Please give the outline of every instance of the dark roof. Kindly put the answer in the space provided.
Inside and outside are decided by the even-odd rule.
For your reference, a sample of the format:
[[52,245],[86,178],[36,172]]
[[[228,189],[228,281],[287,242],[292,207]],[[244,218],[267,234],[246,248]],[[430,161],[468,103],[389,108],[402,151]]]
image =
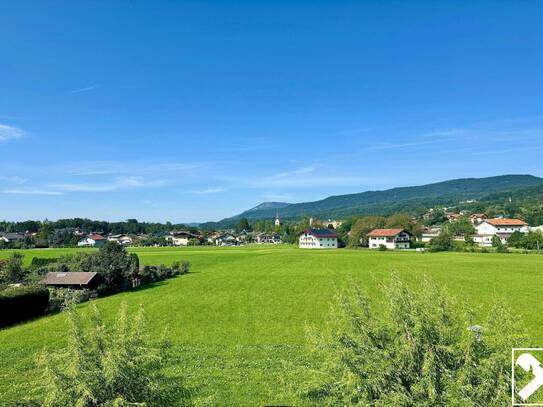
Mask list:
[[42,284],[51,285],[86,285],[90,283],[98,274],[97,272],[49,272],[46,276],[41,282]]
[[0,236],[4,237],[9,240],[22,240],[25,238],[24,234],[20,233],[12,232],[0,232]]
[[329,229],[321,228],[319,229],[313,228],[309,229],[308,229],[301,233],[305,233],[313,235],[314,237],[321,238],[336,238],[338,237],[337,233]]

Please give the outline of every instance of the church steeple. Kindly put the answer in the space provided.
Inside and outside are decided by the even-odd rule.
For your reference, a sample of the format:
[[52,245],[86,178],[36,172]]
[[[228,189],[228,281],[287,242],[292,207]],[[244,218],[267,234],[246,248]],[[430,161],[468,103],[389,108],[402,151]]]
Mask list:
[[275,226],[281,226],[281,223],[279,217],[278,209],[276,209],[275,224]]

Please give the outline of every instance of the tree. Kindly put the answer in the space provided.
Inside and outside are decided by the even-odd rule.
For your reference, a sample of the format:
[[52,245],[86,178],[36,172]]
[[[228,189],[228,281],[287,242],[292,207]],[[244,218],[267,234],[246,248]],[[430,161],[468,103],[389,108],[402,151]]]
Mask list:
[[507,308],[499,301],[491,308],[487,318],[477,325],[471,307],[460,304],[441,287],[427,279],[417,283],[417,289],[412,288],[395,276],[382,289],[385,300],[383,304],[372,304],[358,286],[338,295],[328,322],[324,328],[310,330],[309,345],[314,357],[316,369],[303,371],[308,379],[303,387],[295,391],[317,406],[376,406],[469,407],[506,405],[510,400],[510,348],[524,345],[525,338],[516,320]]
[[235,230],[236,230],[236,233],[239,233],[243,231],[250,231],[251,229],[248,220],[245,218],[241,218],[238,223]]
[[524,241],[524,234],[518,231],[514,231],[511,235],[508,240],[508,245],[512,247],[519,248],[523,247]]
[[126,250],[123,246],[113,241],[109,241],[99,248],[98,252],[84,259],[82,263],[78,269],[97,272],[103,276],[106,282],[107,286],[114,288],[120,288],[125,281],[125,277],[130,271],[133,261]]
[[190,406],[191,393],[185,385],[182,378],[166,375],[164,370],[170,363],[169,345],[163,339],[156,345],[146,330],[145,312],[141,306],[132,319],[128,317],[126,304],[122,303],[114,325],[110,327],[105,325],[96,306],[92,305],[92,315],[87,319],[78,314],[73,306],[68,308],[67,315],[69,323],[68,345],[54,350],[43,350],[38,361],[43,375],[42,384],[45,395],[41,402],[44,407],[79,406],[83,407],[100,406],[126,406],[130,405],[161,406]]
[[446,251],[450,251],[454,249],[454,246],[452,236],[448,232],[444,230],[438,236],[434,238],[429,242],[428,247],[429,251],[433,252]]
[[369,216],[360,218],[355,222],[351,229],[349,239],[349,246],[359,246],[361,245],[366,246],[368,243],[367,235],[371,230],[384,227],[386,220],[385,218],[377,216]]
[[5,263],[1,265],[0,272],[0,284],[8,284],[19,283],[23,281],[26,275],[25,271],[23,267],[23,263],[24,255],[19,252],[12,252],[8,259]]
[[475,229],[473,225],[469,219],[465,217],[459,219],[449,223],[444,228],[453,236],[461,236],[466,237],[475,234]]

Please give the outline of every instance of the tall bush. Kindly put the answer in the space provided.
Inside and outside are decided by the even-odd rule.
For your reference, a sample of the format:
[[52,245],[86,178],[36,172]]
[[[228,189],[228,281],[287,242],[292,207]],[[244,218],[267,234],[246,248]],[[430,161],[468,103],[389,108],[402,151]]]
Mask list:
[[48,305],[49,297],[49,292],[46,288],[36,287],[23,286],[19,287],[9,288],[0,291],[0,327],[8,325],[43,315]]
[[144,309],[141,307],[131,319],[128,314],[126,304],[122,303],[115,324],[108,327],[104,323],[96,306],[92,305],[90,317],[84,318],[72,307],[66,312],[69,322],[68,345],[58,350],[44,350],[40,356],[38,361],[43,373],[42,381],[44,394],[41,404],[45,407],[79,406],[83,407],[106,406],[191,406],[191,394],[180,377],[174,377],[164,373],[170,362],[168,344],[163,341],[154,343],[146,329]]
[[298,391],[303,397],[319,406],[379,406],[466,407],[507,405],[510,397],[510,348],[523,345],[524,337],[509,311],[501,304],[494,306],[479,327],[469,308],[462,306],[444,290],[429,280],[424,280],[418,289],[412,289],[394,276],[391,282],[383,288],[385,300],[377,313],[359,287],[338,296],[326,330],[310,330],[310,345],[317,368],[309,372],[310,381]]

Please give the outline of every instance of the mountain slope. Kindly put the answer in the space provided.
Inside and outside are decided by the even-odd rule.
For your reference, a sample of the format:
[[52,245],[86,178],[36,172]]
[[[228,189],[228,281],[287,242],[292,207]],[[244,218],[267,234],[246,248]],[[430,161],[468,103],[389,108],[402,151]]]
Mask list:
[[[280,209],[280,215],[282,219],[298,219],[305,216],[311,216],[323,218],[340,218],[355,215],[381,214],[385,215],[400,211],[411,211],[419,208],[437,205],[448,205],[469,199],[481,199],[492,195],[543,185],[543,179],[530,175],[506,175],[493,177],[457,179],[420,186],[402,187],[381,191],[369,191],[352,194],[333,196],[317,201],[287,205]],[[222,227],[232,227],[242,216],[250,220],[273,219],[276,208],[257,207],[236,216],[216,222],[210,222],[201,226],[215,228]]]

